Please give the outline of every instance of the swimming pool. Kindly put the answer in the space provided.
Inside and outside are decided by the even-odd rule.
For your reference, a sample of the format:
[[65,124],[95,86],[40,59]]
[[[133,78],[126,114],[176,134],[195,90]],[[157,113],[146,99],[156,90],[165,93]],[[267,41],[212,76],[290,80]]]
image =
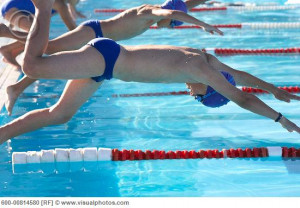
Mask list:
[[[64,125],[49,127],[12,139],[10,150],[5,144],[0,147],[0,196],[300,196],[300,181],[299,160],[291,161],[268,159],[227,159],[134,161],[116,162],[101,162],[91,165],[84,170],[74,171],[57,167],[56,172],[43,172],[29,168],[13,174],[11,162],[11,152],[60,148],[100,147],[127,149],[189,150],[257,147],[270,146],[293,146],[299,148],[300,137],[295,133],[290,134],[272,121],[243,110],[232,103],[219,109],[209,109],[196,102],[192,97],[186,96],[112,98],[111,94],[154,92],[164,92],[186,90],[185,85],[179,84],[151,84],[127,83],[115,80],[104,83],[91,99],[84,105],[70,122]],[[151,30],[133,39],[119,42],[127,45],[150,44],[167,44],[200,48],[279,48],[298,47],[300,42],[299,29],[253,30],[223,29],[225,36],[212,36],[200,30]],[[299,85],[300,77],[299,69],[300,61],[299,56],[234,56],[218,57],[225,63],[235,68],[249,72],[276,85]],[[41,80],[25,91],[15,107],[13,117],[8,117],[2,108],[0,118],[1,125],[33,109],[50,106],[56,102],[62,91],[65,81]],[[251,22],[299,22],[299,10],[246,12],[221,12],[192,13],[198,18],[213,24],[221,24]],[[109,5],[104,1],[90,0],[82,2],[81,7],[90,18],[104,19],[112,16],[108,14],[96,14],[92,12],[95,7],[100,8],[127,8],[145,3],[153,3],[153,1],[110,1]],[[259,97],[272,107],[300,125],[300,109],[299,102],[285,103],[277,101],[271,95],[264,95]],[[66,30],[56,16],[52,21],[51,36],[55,37]],[[284,1],[271,1],[281,4]],[[156,0],[157,4],[163,2]]]

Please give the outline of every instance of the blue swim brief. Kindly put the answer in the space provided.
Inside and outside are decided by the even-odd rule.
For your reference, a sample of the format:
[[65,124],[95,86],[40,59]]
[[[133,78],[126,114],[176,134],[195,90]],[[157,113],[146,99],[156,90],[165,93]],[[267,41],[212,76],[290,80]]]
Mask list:
[[86,21],[80,24],[81,26],[85,26],[90,27],[94,30],[95,34],[95,38],[99,38],[103,37],[103,35],[100,22],[99,20],[90,20]]
[[109,80],[113,77],[113,70],[116,62],[119,56],[120,52],[121,49],[119,44],[112,40],[107,38],[96,38],[89,42],[88,44],[98,50],[100,54],[102,54],[103,57],[105,61],[105,68],[104,72],[101,76],[93,77],[91,78],[97,82],[100,82],[104,80],[104,79]]

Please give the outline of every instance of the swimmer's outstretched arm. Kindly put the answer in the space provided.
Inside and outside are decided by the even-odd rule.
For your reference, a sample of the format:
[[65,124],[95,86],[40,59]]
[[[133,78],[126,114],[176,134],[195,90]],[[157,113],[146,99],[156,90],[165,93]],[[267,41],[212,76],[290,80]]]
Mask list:
[[207,54],[208,60],[209,63],[216,69],[229,72],[234,78],[236,82],[237,85],[244,86],[253,87],[265,90],[269,92],[274,95],[277,99],[282,101],[289,102],[292,100],[296,100],[300,101],[300,96],[295,95],[288,92],[280,89],[275,86],[272,84],[264,81],[246,72],[236,70],[221,62],[215,57],[209,54]]
[[66,3],[62,0],[57,0],[59,1],[55,1],[54,6],[55,10],[56,9],[60,16],[63,21],[70,31],[76,28],[76,23],[73,18]]
[[185,3],[188,9],[189,10],[201,4],[203,4],[209,0],[186,0]]
[[78,18],[77,17],[81,18],[85,18],[87,17],[76,9],[76,6],[79,2],[79,0],[69,0],[69,6],[68,4],[70,12],[74,19]]
[[153,19],[153,16],[158,18],[157,21],[158,21],[161,19],[174,19],[180,21],[197,25],[201,27],[206,31],[212,34],[215,32],[221,35],[223,35],[223,32],[217,28],[212,26],[193,17],[181,11],[176,10],[172,10],[156,8],[151,10],[151,13],[148,13],[148,17],[149,19]]
[[[257,114],[267,117],[274,121],[279,118],[279,113],[274,110],[254,95],[244,92],[232,85],[219,73],[215,70],[212,70],[209,65],[203,65],[199,71],[200,74],[194,76],[198,79],[194,80],[210,86],[223,95],[227,98],[234,102],[241,107],[250,111]],[[290,132],[294,131],[300,134],[300,129],[297,125],[286,118],[282,117],[279,121],[282,126]]]

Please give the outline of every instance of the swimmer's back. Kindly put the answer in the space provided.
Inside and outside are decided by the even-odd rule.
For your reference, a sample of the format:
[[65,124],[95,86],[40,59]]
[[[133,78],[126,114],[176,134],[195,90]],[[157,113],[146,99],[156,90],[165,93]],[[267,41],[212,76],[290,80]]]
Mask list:
[[116,41],[121,40],[123,40],[131,38],[143,33],[144,32],[149,29],[150,26],[156,23],[156,21],[150,20],[146,18],[147,12],[149,12],[154,8],[158,8],[157,6],[149,5],[145,4],[138,7],[135,7],[127,10],[109,19],[105,20],[101,20],[101,24],[103,32],[105,37],[107,37]]
[[182,77],[176,76],[179,75],[181,70],[188,70],[188,66],[191,66],[190,61],[196,61],[200,56],[200,54],[191,52],[185,47],[168,46],[160,45],[143,45],[141,46],[125,46],[121,47],[121,55],[117,61],[114,73],[121,79],[125,81],[129,81],[133,80],[143,82],[161,82],[165,80],[171,80],[168,82],[182,82]]

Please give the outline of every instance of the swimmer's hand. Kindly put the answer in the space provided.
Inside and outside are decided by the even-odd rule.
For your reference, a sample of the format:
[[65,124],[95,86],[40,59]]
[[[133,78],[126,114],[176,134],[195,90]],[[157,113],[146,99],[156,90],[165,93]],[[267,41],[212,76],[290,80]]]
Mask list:
[[282,126],[290,132],[294,132],[294,131],[300,134],[300,128],[294,123],[289,120],[283,116],[280,120],[281,121],[279,121]]
[[203,26],[203,30],[212,34],[214,34],[214,32],[218,33],[219,35],[223,35],[224,33],[216,27],[206,24],[207,25]]
[[288,102],[288,103],[292,100],[296,100],[300,101],[300,96],[295,95],[288,92],[284,90],[277,88],[276,88],[275,92],[273,92],[274,95],[276,99],[286,102]]

